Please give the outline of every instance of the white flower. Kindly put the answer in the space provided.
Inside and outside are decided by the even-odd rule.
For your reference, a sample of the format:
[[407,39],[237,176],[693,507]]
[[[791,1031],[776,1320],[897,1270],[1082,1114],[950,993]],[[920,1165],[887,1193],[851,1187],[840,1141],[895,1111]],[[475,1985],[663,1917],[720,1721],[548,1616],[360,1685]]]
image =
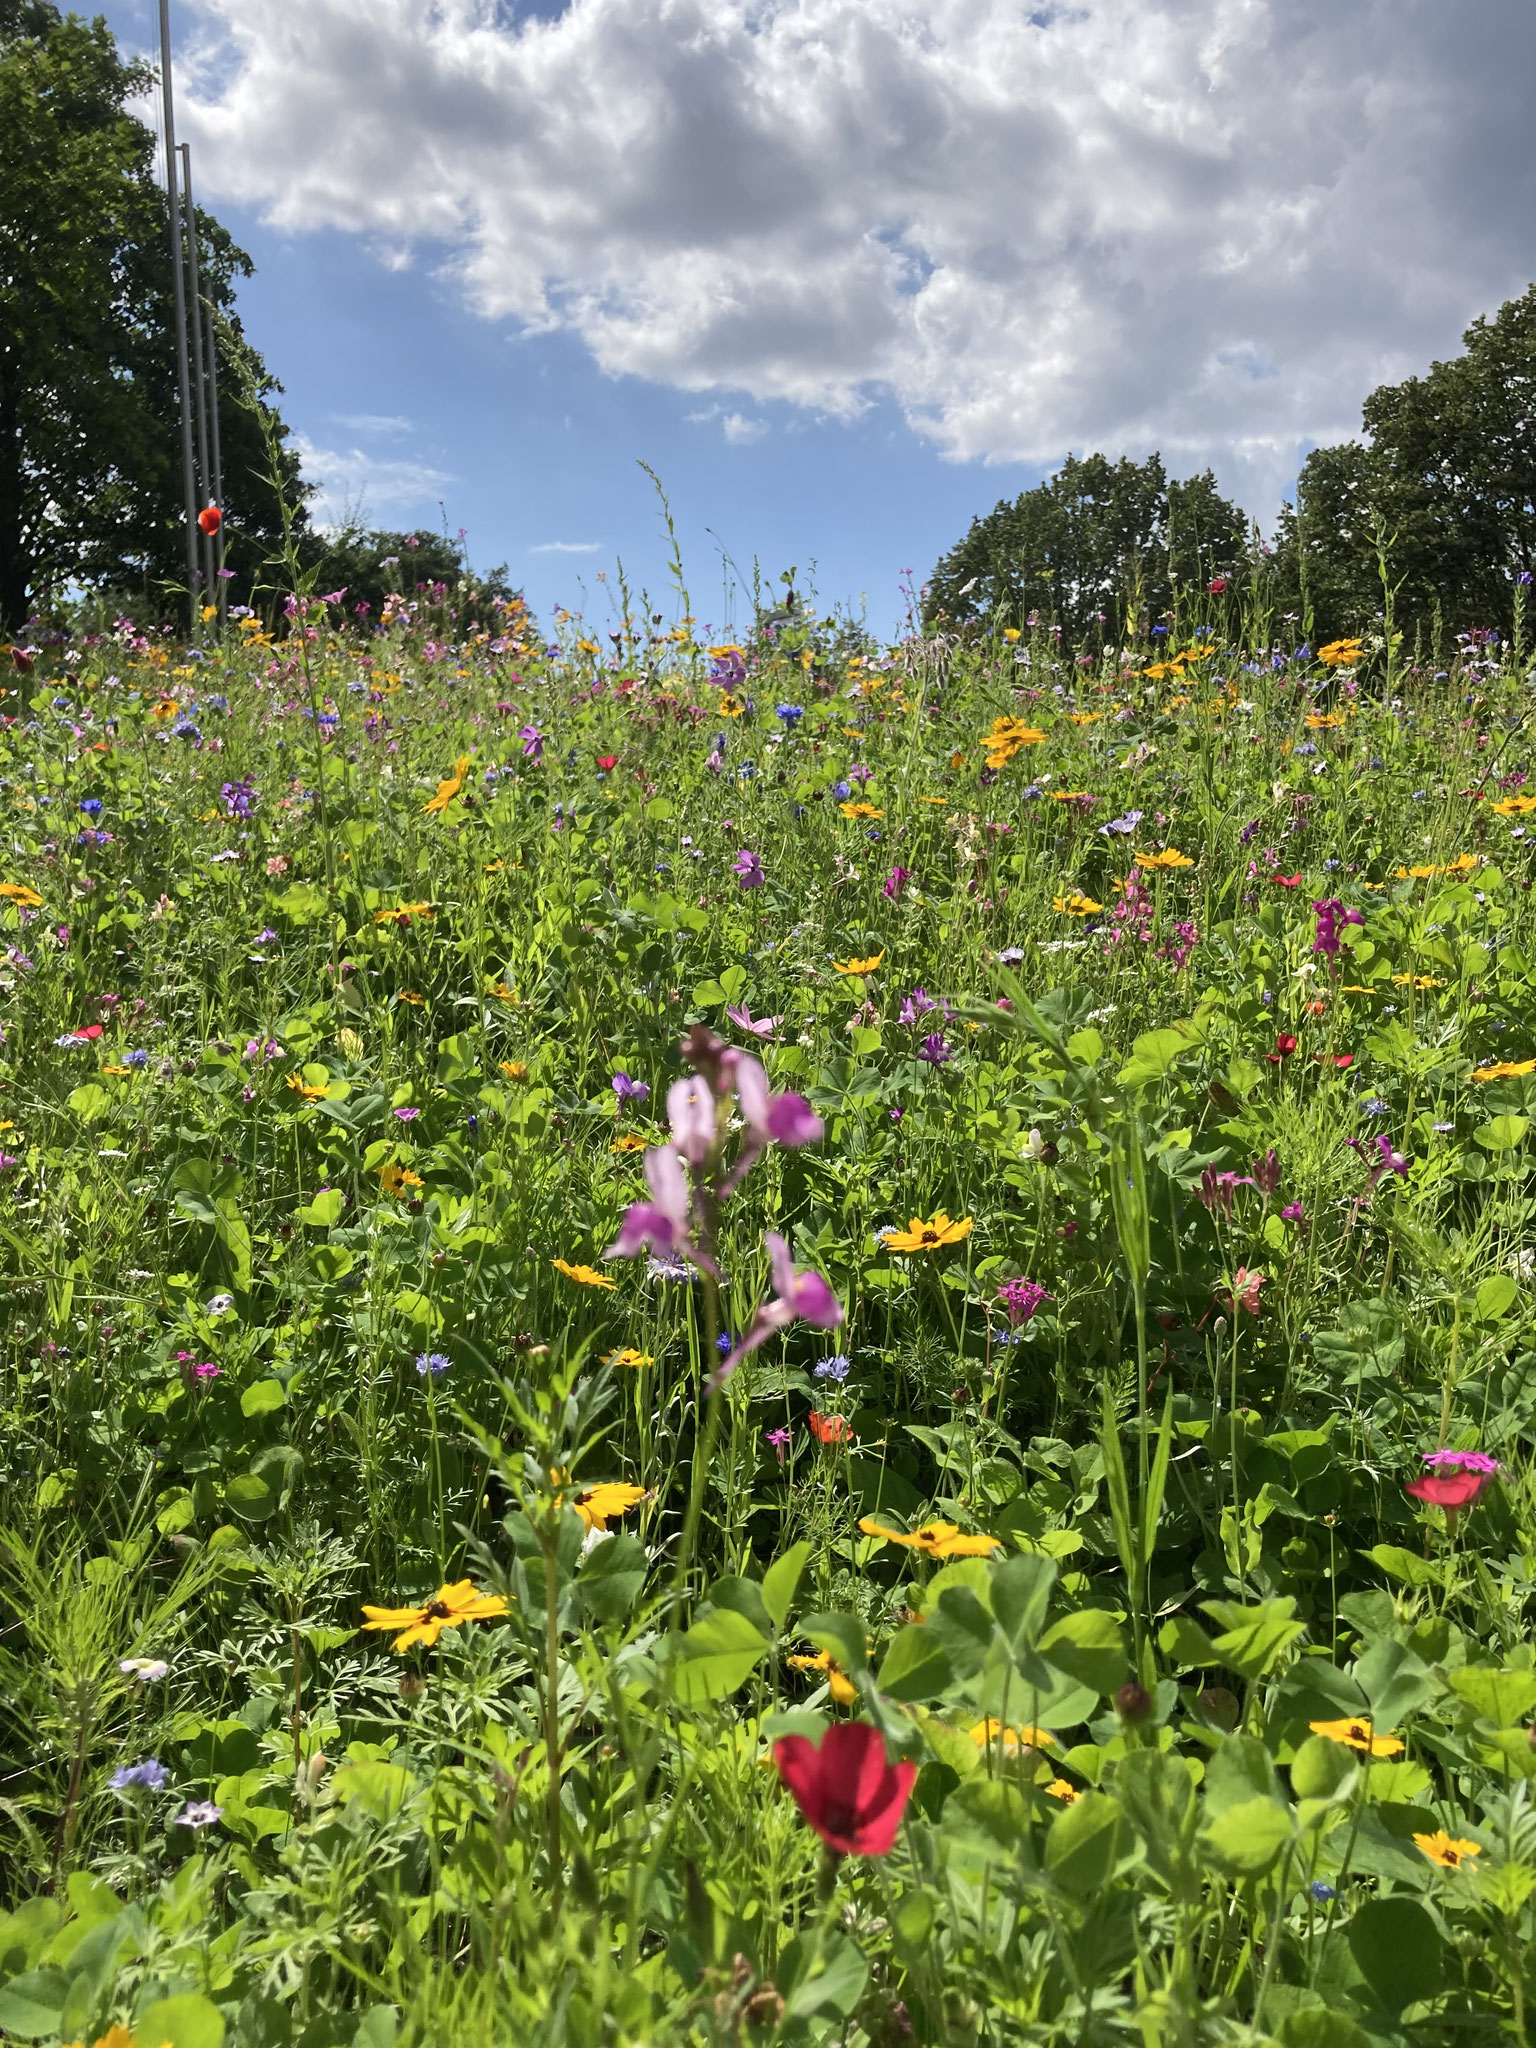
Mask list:
[[140,1658],[119,1660],[118,1669],[123,1675],[136,1677],[141,1683],[148,1684],[164,1679],[168,1673],[169,1665],[166,1661]]
[[1045,1148],[1045,1143],[1038,1128],[1031,1128],[1021,1143],[1020,1149],[1023,1157],[1031,1160],[1042,1158]]

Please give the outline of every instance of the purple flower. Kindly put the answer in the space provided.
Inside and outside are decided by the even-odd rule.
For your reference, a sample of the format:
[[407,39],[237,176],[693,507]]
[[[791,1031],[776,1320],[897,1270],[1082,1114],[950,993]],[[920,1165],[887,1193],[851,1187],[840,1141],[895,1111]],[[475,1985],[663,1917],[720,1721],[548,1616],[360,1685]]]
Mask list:
[[409,1122],[418,1118],[422,1113],[419,1106],[411,1105],[406,1105],[394,1108],[393,1115],[402,1122]]
[[851,1360],[845,1354],[836,1354],[831,1357],[818,1363],[813,1369],[813,1377],[818,1380],[831,1382],[840,1385],[846,1380],[851,1369]]
[[241,780],[224,782],[221,793],[230,817],[245,818],[250,817],[256,798],[252,779],[246,778]]
[[116,1790],[143,1789],[158,1792],[164,1789],[167,1781],[167,1775],[164,1768],[157,1759],[150,1757],[135,1765],[119,1767],[113,1774],[110,1781],[111,1787]]
[[449,1370],[451,1361],[445,1354],[423,1353],[415,1356],[415,1371],[424,1378],[438,1378]]
[[1020,1276],[998,1285],[998,1296],[1007,1311],[1011,1327],[1017,1328],[1031,1319],[1043,1303],[1054,1298],[1041,1285]]
[[1253,1183],[1265,1197],[1272,1197],[1280,1185],[1281,1169],[1277,1152],[1271,1147],[1262,1159],[1254,1162],[1253,1171]]
[[1304,1211],[1302,1202],[1298,1200],[1283,1207],[1280,1212],[1282,1219],[1297,1222],[1304,1220]]
[[765,1432],[765,1440],[774,1448],[778,1464],[782,1468],[785,1461],[785,1455],[792,1439],[792,1433],[788,1427],[783,1425]]
[[927,1034],[917,1055],[918,1059],[927,1063],[936,1068],[954,1059],[955,1054],[948,1044],[942,1032]]
[[915,1025],[919,1017],[938,1007],[923,987],[919,986],[914,988],[910,997],[904,1000],[900,1008],[898,1020],[901,1025],[909,1027]]
[[1502,1469],[1498,1461],[1486,1453],[1457,1451],[1442,1448],[1421,1454],[1425,1464],[1436,1469],[1447,1468],[1467,1471],[1490,1476]]
[[643,1102],[648,1099],[650,1092],[649,1085],[641,1081],[634,1080],[627,1072],[620,1070],[614,1073],[611,1084],[618,1101],[622,1103],[633,1101]]
[[848,770],[848,781],[858,783],[862,789],[873,779],[874,771],[863,765],[855,765]]
[[692,1242],[692,1205],[682,1158],[671,1146],[651,1148],[645,1155],[644,1170],[653,1200],[631,1204],[622,1219],[618,1236],[605,1252],[605,1258],[634,1257],[648,1247],[664,1261],[684,1259],[715,1275],[719,1268]]
[[1390,1105],[1385,1099],[1378,1097],[1371,1097],[1363,1100],[1361,1105],[1362,1113],[1368,1115],[1375,1116],[1389,1113]]
[[894,865],[882,888],[882,895],[889,900],[897,900],[906,882],[912,878],[910,872],[899,865]]
[[753,851],[743,848],[738,853],[733,866],[733,871],[738,879],[738,887],[745,889],[764,887],[766,878],[759,856]]
[[1313,902],[1312,906],[1317,920],[1313,952],[1331,956],[1337,955],[1341,945],[1339,930],[1341,926],[1363,926],[1363,916],[1358,910],[1348,909],[1337,897]]
[[529,724],[519,730],[518,736],[523,742],[523,755],[537,764],[542,761],[544,737],[535,725]]
[[102,799],[97,798],[81,799],[78,806],[81,812],[93,818],[99,816],[103,809]]
[[1101,834],[1107,836],[1113,834],[1123,836],[1132,836],[1145,814],[1139,810],[1130,810],[1121,817],[1108,822],[1098,829]]
[[795,1270],[786,1241],[774,1231],[765,1233],[775,1294],[758,1307],[751,1326],[710,1380],[711,1390],[724,1385],[741,1361],[774,1334],[796,1320],[805,1320],[817,1328],[833,1329],[843,1321],[843,1309],[824,1277],[813,1270]]

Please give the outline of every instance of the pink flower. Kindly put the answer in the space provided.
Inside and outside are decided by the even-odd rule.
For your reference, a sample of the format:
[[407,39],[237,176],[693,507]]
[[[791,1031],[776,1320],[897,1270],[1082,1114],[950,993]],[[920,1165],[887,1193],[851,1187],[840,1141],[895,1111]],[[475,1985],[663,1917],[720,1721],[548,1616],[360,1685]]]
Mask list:
[[1474,1451],[1458,1451],[1442,1448],[1422,1454],[1423,1462],[1431,1468],[1448,1468],[1491,1476],[1501,1469],[1499,1462],[1488,1454]]
[[764,1241],[768,1248],[774,1295],[758,1306],[753,1323],[715,1373],[710,1383],[712,1389],[722,1387],[741,1361],[770,1337],[796,1320],[804,1320],[820,1329],[833,1329],[843,1321],[843,1309],[824,1277],[813,1270],[796,1271],[786,1241],[775,1232],[766,1232]]
[[1240,1265],[1234,1276],[1230,1287],[1218,1290],[1221,1297],[1232,1310],[1241,1309],[1252,1315],[1257,1315],[1260,1304],[1260,1291],[1266,1283],[1266,1276],[1260,1271],[1252,1271]]
[[716,1264],[692,1242],[692,1203],[682,1160],[672,1147],[655,1147],[645,1154],[644,1171],[654,1200],[630,1204],[622,1220],[618,1236],[604,1254],[605,1258],[635,1257],[648,1247],[662,1254],[680,1255],[703,1270],[717,1276]]
[[753,1019],[748,1002],[740,1005],[726,1007],[726,1016],[741,1029],[759,1038],[765,1039],[771,1037],[783,1021],[782,1015]]

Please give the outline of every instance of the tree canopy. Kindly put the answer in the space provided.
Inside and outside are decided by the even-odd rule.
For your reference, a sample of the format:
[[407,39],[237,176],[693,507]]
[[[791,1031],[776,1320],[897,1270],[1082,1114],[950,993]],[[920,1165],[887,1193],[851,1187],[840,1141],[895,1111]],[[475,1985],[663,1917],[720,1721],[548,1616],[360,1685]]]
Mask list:
[[[123,62],[105,22],[64,14],[49,0],[0,0],[0,627],[15,628],[72,584],[163,604],[165,587],[186,577],[166,197],[153,178],[154,136],[127,108],[153,79],[148,66]],[[201,290],[217,314],[227,558],[241,588],[252,582],[281,530],[263,421],[242,394],[267,414],[286,491],[301,502],[297,458],[282,445],[286,432],[270,401],[278,388],[244,335],[234,307],[235,280],[251,273],[251,261],[210,215],[197,212]]]
[[1035,613],[1061,626],[1070,644],[1119,639],[1138,617],[1161,617],[1179,584],[1201,587],[1216,577],[1240,575],[1246,557],[1246,515],[1219,494],[1212,473],[1170,483],[1157,453],[1140,463],[1096,455],[1069,458],[1052,478],[973,522],[968,534],[938,564],[930,580],[927,611],[934,624],[997,615],[1004,624],[1022,625]]

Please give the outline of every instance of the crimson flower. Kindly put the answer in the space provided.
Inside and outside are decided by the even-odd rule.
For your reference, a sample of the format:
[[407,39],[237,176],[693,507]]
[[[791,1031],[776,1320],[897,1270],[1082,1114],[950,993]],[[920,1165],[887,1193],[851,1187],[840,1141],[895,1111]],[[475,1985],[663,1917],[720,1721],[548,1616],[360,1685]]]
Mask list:
[[596,767],[605,772],[611,772],[617,763],[617,756],[611,755],[601,755],[596,757]]
[[215,505],[209,505],[198,514],[198,525],[204,535],[211,537],[219,533],[222,522],[222,511]]
[[1303,880],[1303,875],[1299,872],[1292,876],[1287,876],[1276,873],[1271,878],[1277,885],[1288,889],[1292,889],[1300,886]]
[[1429,1474],[1407,1483],[1405,1491],[1413,1498],[1453,1513],[1472,1504],[1488,1484],[1489,1474],[1464,1470],[1447,1475]]
[[1265,1056],[1270,1063],[1278,1063],[1291,1056],[1299,1047],[1299,1038],[1293,1034],[1280,1034],[1276,1039],[1274,1052]]
[[889,1763],[882,1735],[873,1727],[863,1722],[843,1722],[827,1728],[819,1747],[803,1736],[785,1736],[773,1745],[773,1760],[804,1817],[835,1855],[885,1855],[892,1849],[918,1772],[915,1762]]

